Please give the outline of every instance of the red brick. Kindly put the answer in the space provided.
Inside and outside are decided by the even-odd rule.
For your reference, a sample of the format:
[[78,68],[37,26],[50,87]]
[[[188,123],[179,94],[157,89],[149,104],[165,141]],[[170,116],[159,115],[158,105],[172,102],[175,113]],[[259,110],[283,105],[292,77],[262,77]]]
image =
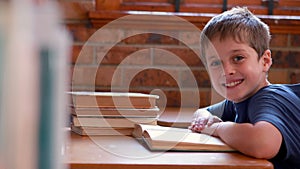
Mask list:
[[271,69],[269,72],[268,77],[269,81],[274,84],[279,83],[289,83],[290,81],[290,79],[288,71],[285,69]]
[[[121,64],[132,65],[150,65],[151,63],[150,53],[150,49],[141,48],[137,47],[125,46],[115,46],[108,51],[107,50],[105,46],[99,46],[101,47],[97,47],[97,63],[101,62],[101,64],[118,65],[122,62],[124,61],[125,62]],[[106,52],[108,53],[103,53]]]
[[288,44],[288,35],[286,34],[273,34],[271,39],[270,46],[273,47],[286,47]]
[[163,90],[165,95],[167,99],[167,101],[166,99],[167,105],[166,103],[167,107],[180,107],[181,103],[180,100],[181,102],[181,96],[179,91],[177,90]]
[[295,34],[289,36],[291,36],[291,46],[295,47],[299,47],[300,45],[300,35],[293,35]]
[[211,91],[209,90],[200,90],[199,94],[200,96],[200,107],[204,107],[208,106],[212,104],[212,98]]
[[[141,33],[141,31],[138,31],[132,30],[126,32],[129,37],[125,39],[124,40],[123,42],[127,44],[152,44],[159,45],[157,44],[166,45],[178,45],[179,43],[179,41],[175,38],[178,37],[177,32],[167,32],[173,36],[168,36],[163,34],[149,33]],[[129,36],[132,35],[134,36]]]
[[87,45],[83,47],[84,46],[78,45],[74,45],[72,51],[72,61],[71,59],[72,64],[76,64],[74,63],[81,64],[88,64],[88,63],[92,64],[94,60],[94,54],[93,49],[95,49],[91,46],[87,46]]
[[72,82],[73,85],[87,85],[92,86],[90,85],[95,85],[95,81],[96,77],[97,69],[96,67],[84,66],[76,66],[73,71]]
[[289,75],[290,79],[289,83],[293,84],[298,83],[300,83],[300,71],[298,70],[293,70],[289,72]]
[[94,34],[96,30],[95,28],[91,28],[91,25],[87,23],[88,24],[79,23],[76,23],[72,24],[67,24],[67,27],[73,38],[73,41],[76,42],[80,42],[84,43],[87,42],[90,37]]
[[299,68],[300,66],[300,51],[273,51],[272,53],[273,63],[272,67],[275,68]]
[[209,96],[210,100],[210,102],[205,106],[210,105],[211,105],[219,102],[224,100],[224,97],[223,97],[218,93],[213,89],[215,88],[210,88],[210,98]]
[[130,84],[130,86],[135,86],[144,87],[146,86],[151,87],[155,86],[172,87],[177,87],[178,77],[178,71],[176,70],[167,70],[147,69],[143,70],[143,68],[139,69],[137,68],[134,68],[130,69],[124,69],[123,76],[124,84]]
[[[204,107],[210,105],[211,102],[210,97],[211,99],[210,91],[208,90],[201,91],[198,93],[197,94],[197,90],[191,91],[193,90],[182,90],[184,91],[176,90],[172,89],[174,90],[163,89],[162,91],[163,91],[166,98],[166,99],[167,100],[162,102],[166,102],[167,107],[190,107],[197,108],[197,106],[200,107]],[[199,103],[196,102],[199,101]]]
[[123,38],[125,38],[123,29],[119,28],[102,27],[102,28],[97,29],[91,37],[90,36],[89,42],[96,43],[101,44],[99,45],[105,44],[114,45],[122,42]]
[[200,32],[201,34],[200,29],[199,31],[187,32],[181,32],[180,35],[180,42],[188,46],[194,46],[198,47],[200,44]]
[[117,71],[115,66],[99,66],[98,71],[97,69],[96,81],[96,85],[99,86],[120,86],[122,78],[120,70]]
[[68,85],[70,85],[70,89],[73,89],[71,88],[73,81],[72,83],[73,73],[73,67],[74,69],[73,65],[69,64],[68,67],[68,71],[67,69],[68,73],[68,77],[69,75],[68,79],[67,79],[70,84]]
[[[199,108],[201,103],[201,99],[203,99],[199,94],[199,88],[194,88],[194,90],[191,89],[187,90],[182,90],[180,91],[181,95],[181,104],[177,106],[185,107],[188,107]],[[205,98],[207,98],[206,96]]]
[[196,84],[199,88],[206,88],[211,86],[210,81],[210,79],[207,71],[205,70],[186,70],[181,73],[181,80],[182,86],[187,87],[195,87]]
[[83,66],[76,66],[76,69],[73,70],[72,83],[73,85],[78,86],[78,85],[82,86],[86,86],[86,88],[94,87],[95,89],[95,86],[119,86],[121,81],[119,71],[118,73],[117,71],[115,76],[113,76],[115,72],[116,68],[111,66],[102,66],[98,68],[97,67]]
[[[154,49],[154,64],[161,65],[175,65],[186,66],[184,65],[192,66],[203,67],[203,65],[200,59],[196,53],[195,52],[188,48],[184,48],[181,47],[177,48],[170,48]],[[167,52],[172,52],[170,53]]]
[[131,44],[146,44],[148,39],[150,35],[151,34],[144,33],[146,34],[140,34],[132,36],[129,37],[121,41],[123,42],[120,43]]
[[[170,107],[191,107],[196,109],[200,107],[204,107],[209,105],[212,103],[211,98],[211,93],[210,89],[199,90],[197,89],[185,89],[181,90],[178,88],[164,88],[150,87],[144,88],[132,87],[132,85],[129,89],[129,93],[130,92],[148,93],[158,95],[159,97],[157,104],[161,109],[165,108],[165,106]],[[123,89],[118,90],[124,92],[128,92],[128,89],[123,88]],[[100,91],[110,91],[108,90],[103,90],[103,89]]]

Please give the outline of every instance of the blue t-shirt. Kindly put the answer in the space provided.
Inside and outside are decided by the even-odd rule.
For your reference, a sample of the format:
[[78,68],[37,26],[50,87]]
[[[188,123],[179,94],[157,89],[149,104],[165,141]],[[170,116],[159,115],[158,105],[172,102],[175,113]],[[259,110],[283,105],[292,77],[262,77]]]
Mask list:
[[256,94],[244,101],[239,103],[234,103],[230,101],[226,100],[223,102],[224,110],[222,117],[222,121],[233,121],[237,123],[250,123],[254,124],[260,121],[266,121],[272,124],[281,132],[283,139],[279,153],[275,157],[269,160],[273,163],[275,169],[293,169],[300,168],[300,84],[288,85],[287,84],[283,85],[278,84],[276,85],[270,85],[263,88],[259,90]]

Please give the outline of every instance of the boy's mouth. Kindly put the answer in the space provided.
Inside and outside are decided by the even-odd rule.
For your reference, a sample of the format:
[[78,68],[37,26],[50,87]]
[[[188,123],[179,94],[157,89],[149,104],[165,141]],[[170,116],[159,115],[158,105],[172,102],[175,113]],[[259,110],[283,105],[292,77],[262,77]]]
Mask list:
[[223,86],[229,88],[235,87],[236,86],[242,83],[243,81],[243,79],[240,80],[232,81],[231,82],[223,83]]

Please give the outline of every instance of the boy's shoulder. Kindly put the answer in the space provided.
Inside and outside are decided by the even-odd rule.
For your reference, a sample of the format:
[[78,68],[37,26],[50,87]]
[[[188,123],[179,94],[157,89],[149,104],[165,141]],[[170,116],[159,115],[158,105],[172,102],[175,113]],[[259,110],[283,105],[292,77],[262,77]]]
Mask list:
[[268,86],[265,87],[265,90],[282,90],[286,91],[290,90],[295,92],[298,91],[299,93],[300,89],[300,83],[296,84],[272,84]]
[[294,95],[294,94],[299,97],[300,97],[300,83],[298,84],[272,84],[265,87],[258,91],[255,95],[264,95],[269,93],[272,94],[276,93],[276,94],[289,96],[290,95]]

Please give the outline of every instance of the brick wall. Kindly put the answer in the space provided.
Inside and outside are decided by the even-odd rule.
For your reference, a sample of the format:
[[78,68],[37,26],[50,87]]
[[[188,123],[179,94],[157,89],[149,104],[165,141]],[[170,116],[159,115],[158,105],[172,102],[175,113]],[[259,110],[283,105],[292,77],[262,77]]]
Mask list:
[[[96,34],[98,28],[91,23],[88,16],[88,11],[95,10],[95,2],[92,0],[61,0],[59,1],[64,13],[65,22],[74,39],[72,59],[70,66],[71,72],[75,73],[77,78],[72,78],[72,86],[73,90],[85,90],[108,91],[112,90],[138,92],[159,94],[162,98],[159,104],[167,104],[167,106],[205,106],[210,104],[215,96],[211,89],[209,78],[203,65],[197,54],[197,35],[194,31],[186,30],[172,29],[167,32],[175,36],[169,36],[153,33],[145,33],[128,37],[124,39],[120,38],[132,34],[132,28],[114,29],[112,34],[110,29],[106,33],[102,31],[101,39],[101,43],[89,38]],[[271,49],[274,63],[269,74],[269,78],[272,83],[300,83],[300,34],[272,33]],[[119,39],[118,43],[112,45],[111,39]],[[217,95],[216,100],[221,99]],[[86,44],[87,40],[91,43]],[[185,45],[182,40],[187,42]],[[179,37],[179,40],[173,37]]]

